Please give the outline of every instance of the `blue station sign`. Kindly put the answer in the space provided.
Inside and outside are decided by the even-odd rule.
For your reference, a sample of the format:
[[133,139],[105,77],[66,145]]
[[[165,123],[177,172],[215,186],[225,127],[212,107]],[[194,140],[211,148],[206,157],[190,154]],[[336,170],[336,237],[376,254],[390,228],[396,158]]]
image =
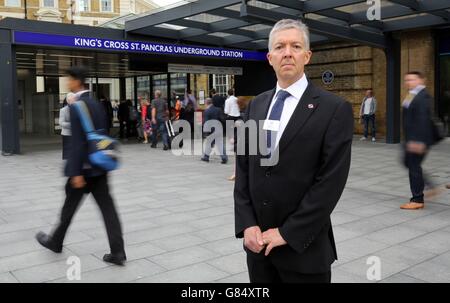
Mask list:
[[133,52],[183,56],[193,56],[213,58],[224,59],[251,60],[263,61],[266,60],[266,53],[264,52],[218,48],[199,46],[160,43],[144,41],[122,40],[114,40],[98,38],[36,33],[30,32],[15,31],[13,39],[15,44],[24,44],[54,46],[87,49]]

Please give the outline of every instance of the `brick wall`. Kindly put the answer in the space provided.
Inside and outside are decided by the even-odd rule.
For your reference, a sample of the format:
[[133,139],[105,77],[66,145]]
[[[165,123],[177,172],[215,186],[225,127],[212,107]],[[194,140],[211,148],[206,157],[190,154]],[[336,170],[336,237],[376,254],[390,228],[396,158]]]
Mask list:
[[[361,103],[367,89],[372,88],[379,103],[377,113],[378,130],[383,136],[385,132],[384,123],[385,125],[385,105],[384,101],[385,91],[385,83],[375,80],[374,74],[382,73],[385,68],[385,64],[384,53],[381,51],[382,56],[370,47],[349,43],[333,43],[314,48],[311,62],[306,68],[306,73],[311,80],[317,85],[342,97],[351,103],[353,107],[355,123],[355,133],[362,133],[362,126],[359,122],[359,114]],[[331,70],[334,75],[334,80],[332,84],[326,86],[322,81],[322,73],[327,70]]]

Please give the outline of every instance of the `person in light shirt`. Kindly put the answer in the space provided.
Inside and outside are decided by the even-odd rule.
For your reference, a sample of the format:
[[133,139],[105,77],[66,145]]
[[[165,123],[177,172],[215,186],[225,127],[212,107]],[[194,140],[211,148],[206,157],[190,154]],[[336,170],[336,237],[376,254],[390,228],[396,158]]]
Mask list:
[[376,141],[375,115],[377,107],[377,101],[373,95],[373,91],[370,89],[366,91],[366,94],[362,102],[360,110],[360,117],[364,124],[364,136],[360,140],[367,140],[368,136],[369,125],[370,123],[371,129],[372,142]]

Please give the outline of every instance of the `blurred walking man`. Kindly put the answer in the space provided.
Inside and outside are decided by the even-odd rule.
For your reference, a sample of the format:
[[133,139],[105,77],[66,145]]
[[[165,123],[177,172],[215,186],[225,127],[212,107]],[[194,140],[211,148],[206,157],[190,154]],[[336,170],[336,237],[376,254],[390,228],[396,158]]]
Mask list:
[[[126,259],[122,234],[122,230],[118,215],[112,198],[109,192],[108,179],[107,172],[90,164],[88,159],[87,140],[78,111],[72,106],[70,109],[70,116],[72,135],[71,145],[68,160],[65,169],[65,173],[68,178],[65,188],[66,198],[61,213],[59,223],[51,235],[40,232],[36,235],[37,241],[43,246],[57,253],[61,253],[65,235],[73,217],[86,193],[92,193],[102,213],[108,236],[111,253],[104,255],[103,261],[113,263],[119,265],[123,265]],[[89,90],[85,90],[86,69],[79,67],[74,67],[67,71],[69,77],[68,86],[71,91],[76,94],[78,102],[85,102],[96,130],[107,130],[107,121],[105,112],[102,104],[92,99]]]

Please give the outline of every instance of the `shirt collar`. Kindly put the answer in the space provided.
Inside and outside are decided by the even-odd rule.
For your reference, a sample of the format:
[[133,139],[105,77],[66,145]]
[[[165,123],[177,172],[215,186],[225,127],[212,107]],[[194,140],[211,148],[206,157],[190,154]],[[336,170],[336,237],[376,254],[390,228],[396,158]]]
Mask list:
[[297,101],[301,98],[308,85],[308,81],[306,77],[305,72],[302,77],[291,85],[285,89],[281,88],[277,81],[277,85],[275,95],[276,97],[280,90],[284,90],[290,93],[290,95],[294,97]]
[[419,85],[417,86],[413,89],[408,92],[415,95],[416,95],[422,90],[426,87],[423,85]]
[[75,94],[78,99],[82,94],[83,94],[87,92],[89,93],[91,91],[87,90],[84,90],[80,91]]

